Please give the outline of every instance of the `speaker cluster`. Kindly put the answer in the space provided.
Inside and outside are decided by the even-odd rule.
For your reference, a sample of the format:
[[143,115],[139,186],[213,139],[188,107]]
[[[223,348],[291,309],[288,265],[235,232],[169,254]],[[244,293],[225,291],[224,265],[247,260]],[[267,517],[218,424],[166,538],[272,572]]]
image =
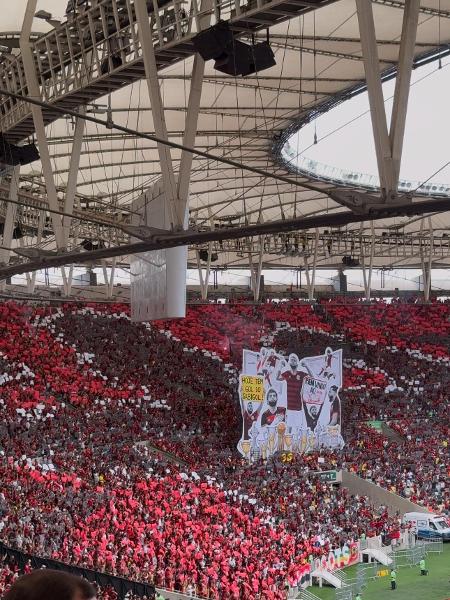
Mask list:
[[40,157],[38,150],[35,144],[31,144],[20,146],[13,145],[7,142],[2,134],[0,134],[0,163],[10,166],[25,165],[29,164],[39,159]]
[[192,40],[195,49],[205,61],[215,60],[214,68],[219,71],[232,76],[244,76],[259,72],[274,66],[276,63],[273,51],[267,41],[254,44],[247,44],[235,38],[228,22],[220,21],[219,23],[197,34]]

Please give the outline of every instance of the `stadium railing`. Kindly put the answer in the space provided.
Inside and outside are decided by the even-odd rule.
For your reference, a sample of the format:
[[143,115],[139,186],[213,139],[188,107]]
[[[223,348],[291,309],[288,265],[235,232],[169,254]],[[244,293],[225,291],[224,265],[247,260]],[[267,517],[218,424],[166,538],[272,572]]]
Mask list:
[[335,590],[335,600],[353,600],[353,598],[356,593],[353,586],[347,586],[347,587]]
[[117,593],[119,600],[124,600],[129,593],[141,597],[151,598],[155,596],[155,587],[151,584],[133,581],[102,572],[75,566],[58,561],[28,554],[8,547],[4,543],[0,542],[0,555],[16,564],[20,571],[24,571],[25,567],[30,564],[33,569],[47,568],[69,572],[82,577],[102,587],[112,587]]
[[165,600],[207,600],[206,598],[195,595],[189,594],[185,594],[181,592],[178,592],[161,588],[156,588],[159,593],[163,596]]
[[391,554],[392,560],[393,558],[395,568],[408,567],[412,567],[418,564],[422,558],[424,558],[426,553],[425,546],[417,545],[409,549],[401,550],[396,551]]
[[443,538],[431,538],[429,539],[421,539],[417,541],[417,545],[425,548],[426,553],[443,553]]
[[302,589],[296,597],[297,599],[302,600],[319,600],[319,597],[314,594],[306,589]]

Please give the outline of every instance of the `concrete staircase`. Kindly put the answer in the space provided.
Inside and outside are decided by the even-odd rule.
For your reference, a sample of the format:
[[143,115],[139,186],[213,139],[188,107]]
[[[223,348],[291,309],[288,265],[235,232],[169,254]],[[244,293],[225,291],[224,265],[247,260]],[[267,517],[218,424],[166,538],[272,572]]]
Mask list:
[[375,560],[381,564],[387,566],[393,565],[393,560],[387,553],[382,550],[378,549],[374,549],[368,548],[361,553],[366,554],[369,558]]
[[311,573],[312,577],[318,578],[320,587],[322,587],[323,580],[335,588],[338,589],[342,588],[345,585],[344,574],[337,571],[333,572],[327,570],[319,567]]

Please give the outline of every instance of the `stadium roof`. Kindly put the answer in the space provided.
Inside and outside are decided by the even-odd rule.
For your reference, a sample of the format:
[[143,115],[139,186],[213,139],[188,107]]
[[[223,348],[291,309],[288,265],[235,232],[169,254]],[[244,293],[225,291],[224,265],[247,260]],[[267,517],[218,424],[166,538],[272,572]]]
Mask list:
[[[230,19],[243,41],[264,41],[268,35],[277,66],[246,77],[230,77],[215,70],[213,61],[206,62],[194,149],[289,178],[290,183],[194,155],[191,174],[189,209],[191,225],[203,228],[250,224],[317,215],[330,215],[349,210],[336,200],[342,183],[306,160],[299,173],[285,161],[297,151],[285,145],[288,135],[321,113],[365,90],[365,65],[360,38],[360,30],[355,0],[324,2],[291,0],[220,3],[222,19]],[[450,265],[449,249],[445,234],[449,224],[448,213],[440,213],[423,219],[418,216],[386,218],[371,225],[370,219],[333,230],[325,226],[301,236],[254,238],[253,244],[230,242],[214,243],[213,249],[219,256],[215,266],[248,266],[249,249],[254,261],[262,247],[261,264],[266,268],[303,266],[303,253],[317,256],[319,266],[338,266],[343,256],[374,255],[374,265],[420,265],[433,247],[433,265]],[[126,242],[123,232],[88,222],[90,217],[115,221],[129,218],[132,201],[162,176],[157,145],[147,139],[88,122],[83,134],[79,167],[76,176],[78,214],[86,214],[87,221],[72,220],[69,247],[75,247],[82,239],[102,237],[107,245]],[[155,134],[145,73],[137,68],[126,80],[112,69],[85,97],[88,114],[145,133]],[[165,38],[167,66],[158,71],[169,139],[181,145],[188,123],[188,105],[194,60],[192,46],[176,44],[176,36],[189,41],[192,35],[182,30],[187,24],[182,20],[172,37]],[[41,71],[47,54],[47,79],[41,79],[42,99],[76,111],[81,96],[70,96],[70,68],[58,86],[51,86],[58,77],[58,34],[66,28],[65,2],[58,0],[39,0],[36,9],[50,13],[32,23],[33,38],[42,58]],[[415,66],[441,57],[441,64],[448,64],[450,0],[421,0],[414,54]],[[385,78],[396,76],[405,4],[398,0],[376,0],[372,3],[379,59],[379,69]],[[21,208],[25,235],[21,245],[49,249],[56,248],[53,235],[37,240],[38,217],[48,198],[40,161],[20,169],[23,204],[31,204],[34,195],[39,210]],[[67,189],[75,127],[74,118],[48,114],[46,132],[55,180],[62,205]],[[11,73],[19,55],[18,38],[27,2],[17,0],[1,18],[0,46],[5,47],[0,72]],[[24,140],[34,131],[30,106],[4,99],[0,127],[10,141]],[[400,197],[446,197],[450,190],[416,189],[403,182]],[[347,191],[378,196],[377,188],[354,175],[344,183]],[[102,6],[111,8],[131,6],[129,0],[102,0]],[[181,150],[171,150],[175,173],[179,173]],[[192,15],[195,5],[190,2],[183,3],[185,15]],[[189,262],[196,265],[196,254],[192,248]],[[172,16],[160,11],[161,20]],[[47,216],[43,228],[52,226]],[[213,24],[218,14],[211,14]]]

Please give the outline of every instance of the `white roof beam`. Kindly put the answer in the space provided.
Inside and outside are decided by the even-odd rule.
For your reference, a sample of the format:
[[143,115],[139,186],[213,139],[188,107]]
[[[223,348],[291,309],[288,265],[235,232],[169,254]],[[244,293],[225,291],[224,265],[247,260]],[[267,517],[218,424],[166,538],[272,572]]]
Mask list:
[[403,145],[408,103],[410,86],[416,40],[420,6],[420,0],[407,0],[405,4],[398,65],[391,120],[389,137],[391,146],[394,171],[394,179],[395,189],[397,189],[399,178]]
[[[134,0],[139,40],[141,45],[147,84],[152,110],[153,120],[157,137],[165,141],[169,140],[168,135],[160,86],[152,34],[146,0]],[[177,191],[170,149],[166,144],[157,143],[158,151],[161,164],[161,172],[165,197],[169,205],[169,212],[173,226],[182,226],[184,221],[184,211],[180,210],[180,203],[177,196]]]
[[[42,100],[41,92],[39,87],[35,64],[30,41],[30,38],[34,15],[36,11],[37,4],[37,0],[28,0],[27,6],[25,12],[20,39],[20,47],[27,86],[29,95],[37,99]],[[31,109],[35,130],[41,158],[42,168],[46,184],[48,201],[49,205],[52,210],[57,211],[59,207],[55,182],[52,170],[52,166],[48,143],[46,134],[42,108],[34,104]],[[64,248],[64,240],[61,217],[54,212],[51,215],[52,222],[58,248]]]
[[388,129],[380,72],[380,67],[372,4],[372,0],[356,0],[357,10],[371,116],[381,189],[384,199],[396,199],[397,193],[405,128],[412,68],[413,64],[420,7],[420,0],[409,0],[405,3],[395,91],[390,131]]
[[[187,147],[194,147],[196,138],[200,108],[205,67],[205,62],[200,55],[196,52],[194,59],[188,104],[185,122],[185,133],[183,139],[183,145]],[[183,150],[181,154],[177,186],[177,192],[180,204],[183,211],[183,223],[186,219],[186,208],[188,200],[192,166],[193,162],[193,153]],[[211,19],[211,0],[202,0],[200,8],[200,13],[204,16],[200,18],[200,27],[205,29],[209,26]]]
[[[69,166],[68,177],[64,207],[64,212],[71,214],[73,211],[75,197],[76,195],[78,174],[80,166],[80,161],[84,130],[85,128],[85,120],[80,117],[76,119],[74,135],[72,149]],[[71,222],[71,217],[63,217],[64,243],[65,247],[68,247],[69,241]],[[85,115],[85,107],[80,107],[79,111],[81,115]]]
[[17,210],[18,190],[20,171],[20,166],[15,166],[11,174],[11,180],[9,190],[9,198],[10,202],[7,203],[6,213],[3,231],[2,242],[3,247],[0,251],[0,263],[8,264],[10,256],[10,248],[12,242]]
[[382,195],[386,198],[394,192],[394,176],[389,136],[380,73],[380,66],[372,5],[372,0],[356,0],[357,13],[358,17],[367,86],[376,154]]

